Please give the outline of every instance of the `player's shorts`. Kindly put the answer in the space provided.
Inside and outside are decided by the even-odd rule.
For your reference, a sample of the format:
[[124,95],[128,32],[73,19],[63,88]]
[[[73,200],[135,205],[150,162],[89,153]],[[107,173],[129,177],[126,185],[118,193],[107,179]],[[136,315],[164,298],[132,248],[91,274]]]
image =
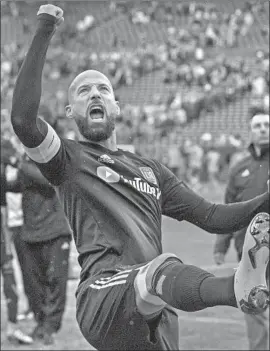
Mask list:
[[140,269],[143,265],[137,265],[112,273],[106,273],[90,277],[80,284],[76,292],[77,302],[77,309],[76,316],[81,331],[87,341],[94,347],[99,350],[179,350],[179,340],[178,317],[175,311],[171,308],[166,306],[158,316],[150,322],[146,322],[145,318],[138,311],[135,300],[134,280]]

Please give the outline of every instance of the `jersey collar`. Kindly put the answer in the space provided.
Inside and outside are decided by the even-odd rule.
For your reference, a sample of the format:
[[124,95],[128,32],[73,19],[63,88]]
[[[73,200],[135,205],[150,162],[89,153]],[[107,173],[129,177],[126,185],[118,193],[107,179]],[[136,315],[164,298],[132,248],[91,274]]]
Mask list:
[[122,155],[124,152],[124,150],[118,148],[116,151],[111,150],[99,144],[88,141],[80,141],[81,144],[87,145],[94,149],[99,150],[107,154],[114,155]]

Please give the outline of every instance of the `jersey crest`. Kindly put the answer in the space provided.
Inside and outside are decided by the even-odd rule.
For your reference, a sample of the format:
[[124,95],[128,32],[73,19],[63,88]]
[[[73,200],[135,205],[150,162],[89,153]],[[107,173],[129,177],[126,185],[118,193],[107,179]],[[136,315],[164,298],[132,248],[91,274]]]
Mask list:
[[140,170],[145,179],[150,182],[156,185],[158,185],[157,182],[157,180],[153,171],[150,167],[139,167]]

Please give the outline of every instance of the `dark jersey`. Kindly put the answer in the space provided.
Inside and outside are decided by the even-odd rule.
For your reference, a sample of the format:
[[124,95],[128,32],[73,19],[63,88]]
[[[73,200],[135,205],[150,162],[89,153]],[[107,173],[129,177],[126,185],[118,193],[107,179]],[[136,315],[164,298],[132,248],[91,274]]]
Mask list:
[[[145,159],[129,152],[120,150],[113,152],[101,146],[87,142],[77,142],[61,139],[60,149],[54,157],[46,163],[37,163],[43,174],[56,188],[73,231],[76,245],[79,255],[79,262],[82,267],[82,275],[108,269],[116,265],[130,265],[142,263],[151,260],[162,253],[161,234],[161,224],[162,214],[181,219],[188,218],[188,213],[192,213],[192,208],[197,206],[201,197],[195,197],[193,203],[189,194],[190,190],[167,169],[156,161]],[[179,191],[182,195],[183,201],[179,203]],[[177,201],[173,201],[176,193]]]
[[114,152],[102,146],[88,142],[77,142],[70,140],[60,139],[50,126],[46,137],[41,145],[33,149],[25,148],[27,153],[36,163],[45,177],[55,186],[66,215],[70,223],[79,255],[79,262],[82,267],[82,279],[89,275],[120,267],[144,263],[153,259],[162,253],[161,226],[162,214],[180,220],[186,220],[206,230],[218,233],[225,233],[231,230],[239,229],[248,223],[256,213],[268,206],[268,198],[267,194],[250,203],[230,207],[223,205],[211,204],[192,191],[171,172],[157,161],[146,159],[126,151],[118,150]]

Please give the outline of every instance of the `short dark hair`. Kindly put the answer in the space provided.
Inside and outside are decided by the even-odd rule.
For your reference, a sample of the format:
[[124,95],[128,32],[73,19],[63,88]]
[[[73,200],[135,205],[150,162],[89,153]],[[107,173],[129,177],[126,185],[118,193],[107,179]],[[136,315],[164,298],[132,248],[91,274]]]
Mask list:
[[249,109],[249,120],[251,121],[254,116],[260,114],[269,114],[269,112],[264,108],[260,106],[254,106]]

